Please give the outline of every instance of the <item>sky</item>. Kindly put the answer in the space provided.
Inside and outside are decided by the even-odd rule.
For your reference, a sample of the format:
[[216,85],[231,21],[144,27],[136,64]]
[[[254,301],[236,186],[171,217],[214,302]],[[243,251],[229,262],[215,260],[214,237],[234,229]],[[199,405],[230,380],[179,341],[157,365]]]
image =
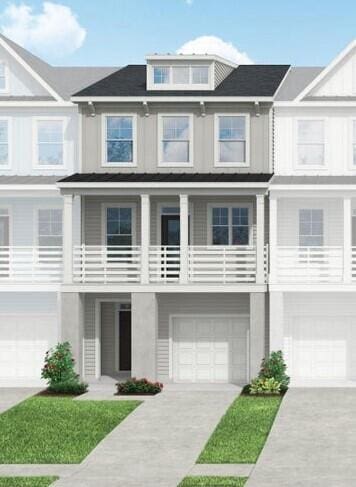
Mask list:
[[283,0],[74,0],[0,0],[0,31],[47,61],[56,65],[106,65],[121,66],[132,63],[144,63],[146,53],[207,52],[223,55],[238,63],[267,63],[323,66],[332,60],[356,35],[356,0],[350,0]]

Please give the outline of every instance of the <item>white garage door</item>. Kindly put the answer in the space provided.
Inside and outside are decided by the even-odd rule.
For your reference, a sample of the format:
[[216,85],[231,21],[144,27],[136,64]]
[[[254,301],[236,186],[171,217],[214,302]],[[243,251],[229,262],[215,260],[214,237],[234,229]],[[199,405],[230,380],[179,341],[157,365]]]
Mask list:
[[240,316],[206,316],[181,316],[171,318],[173,345],[173,378],[174,382],[228,383],[246,383],[247,377],[247,359],[249,318]]
[[302,316],[293,318],[287,327],[284,340],[286,360],[288,365],[288,372],[295,383],[311,380],[321,384],[330,381],[349,381],[356,380],[356,317],[340,317],[322,316],[318,317]]
[[56,316],[52,314],[0,314],[0,385],[5,386],[31,386],[40,384],[41,369],[43,365],[45,352],[57,342],[57,323]]

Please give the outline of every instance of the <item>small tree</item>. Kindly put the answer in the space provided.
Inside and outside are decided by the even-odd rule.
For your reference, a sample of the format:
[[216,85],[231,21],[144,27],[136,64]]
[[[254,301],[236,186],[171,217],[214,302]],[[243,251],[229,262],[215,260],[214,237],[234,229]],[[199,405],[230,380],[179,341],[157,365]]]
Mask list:
[[262,359],[261,369],[258,377],[262,379],[268,379],[272,378],[279,382],[283,388],[287,388],[289,384],[290,380],[289,376],[286,373],[287,366],[284,360],[282,351],[274,351],[270,353],[269,357]]
[[75,362],[72,353],[70,344],[67,341],[62,343],[58,343],[55,348],[46,352],[44,368],[43,366],[41,377],[48,380],[48,384],[49,388],[63,382],[78,382],[79,378],[74,369]]

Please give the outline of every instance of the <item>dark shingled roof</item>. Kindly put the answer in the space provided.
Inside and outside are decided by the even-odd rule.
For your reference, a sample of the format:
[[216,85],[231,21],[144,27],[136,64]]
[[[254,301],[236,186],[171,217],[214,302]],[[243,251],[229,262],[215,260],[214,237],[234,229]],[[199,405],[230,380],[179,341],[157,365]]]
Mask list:
[[164,183],[177,182],[226,182],[239,182],[243,183],[247,182],[260,183],[269,182],[273,174],[257,173],[256,174],[250,173],[167,173],[77,173],[62,179],[57,182],[64,183],[70,183],[74,182],[81,183],[89,183],[134,182],[160,182]]
[[146,85],[146,65],[128,65],[99,81],[76,93],[74,96],[189,96],[239,96],[243,97],[258,96],[264,96],[269,97],[274,95],[289,68],[289,65],[240,65],[235,69],[213,90],[147,90]]

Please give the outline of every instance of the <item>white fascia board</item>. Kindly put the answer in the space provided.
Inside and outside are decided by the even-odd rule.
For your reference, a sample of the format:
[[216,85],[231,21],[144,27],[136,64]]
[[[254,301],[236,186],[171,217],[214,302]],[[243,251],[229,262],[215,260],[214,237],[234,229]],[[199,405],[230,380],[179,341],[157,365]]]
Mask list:
[[356,292],[356,283],[346,284],[341,283],[329,284],[306,283],[300,284],[277,284],[271,283],[267,286],[270,292],[299,292],[306,293],[319,292],[317,293],[324,292],[340,293],[345,292]]
[[24,61],[24,59],[13,50],[4,39],[0,38],[0,45],[23,67],[24,67],[27,72],[30,73],[33,78],[38,82],[58,101],[63,101],[63,99],[45,80]]
[[238,283],[230,285],[220,284],[211,284],[206,285],[201,283],[193,285],[169,284],[150,284],[146,285],[138,284],[110,284],[108,285],[100,283],[102,284],[79,284],[61,285],[61,292],[74,292],[97,293],[126,293],[130,292],[181,293],[239,293],[259,292],[263,293],[267,292],[267,284],[240,284]]
[[342,107],[340,108],[349,107],[356,107],[356,101],[344,101],[346,100],[340,101],[323,100],[317,101],[304,101],[279,101],[274,102],[274,108],[283,107],[288,107],[293,108],[297,107],[301,108],[314,107]]
[[74,188],[77,189],[120,189],[127,188],[125,189],[152,188],[161,188],[184,189],[195,188],[200,189],[249,188],[268,188],[269,183],[259,183],[219,182],[176,182],[172,183],[158,182],[90,182],[92,183],[84,182],[57,182],[57,188],[68,189]]
[[55,183],[53,184],[0,184],[0,191],[12,191],[10,192],[19,191],[17,192],[26,191],[35,191],[33,192],[42,191],[58,191],[57,185]]
[[69,101],[68,102],[64,101],[27,101],[23,101],[19,100],[15,101],[10,100],[8,101],[0,101],[0,107],[7,107],[5,108],[14,107],[50,107],[54,108],[71,107],[75,106],[75,104]]
[[354,40],[348,44],[345,49],[340,52],[332,61],[329,65],[324,68],[319,75],[315,78],[295,99],[295,101],[300,101],[316,86],[327,76],[329,72],[341,62],[345,57],[356,45],[356,40]]
[[249,97],[227,96],[149,96],[95,96],[74,96],[70,98],[72,102],[89,102],[93,103],[106,102],[137,102],[141,103],[145,102],[149,103],[160,102],[184,102],[182,103],[193,102],[198,103],[202,102],[206,103],[213,102],[265,102],[273,103],[273,97]]
[[39,283],[30,282],[26,283],[0,283],[0,293],[7,292],[48,292],[60,292],[60,284],[50,283]]
[[175,55],[165,54],[159,55],[161,54],[154,54],[150,55],[146,55],[146,60],[149,61],[187,61],[216,61],[230,66],[234,68],[238,68],[238,64],[232,62],[218,55],[212,54],[205,55],[193,54],[181,54]]
[[309,192],[313,191],[317,194],[318,192],[333,191],[341,191],[345,192],[350,191],[356,191],[356,184],[287,184],[283,185],[283,184],[277,185],[270,185],[270,192],[279,191],[305,191]]

